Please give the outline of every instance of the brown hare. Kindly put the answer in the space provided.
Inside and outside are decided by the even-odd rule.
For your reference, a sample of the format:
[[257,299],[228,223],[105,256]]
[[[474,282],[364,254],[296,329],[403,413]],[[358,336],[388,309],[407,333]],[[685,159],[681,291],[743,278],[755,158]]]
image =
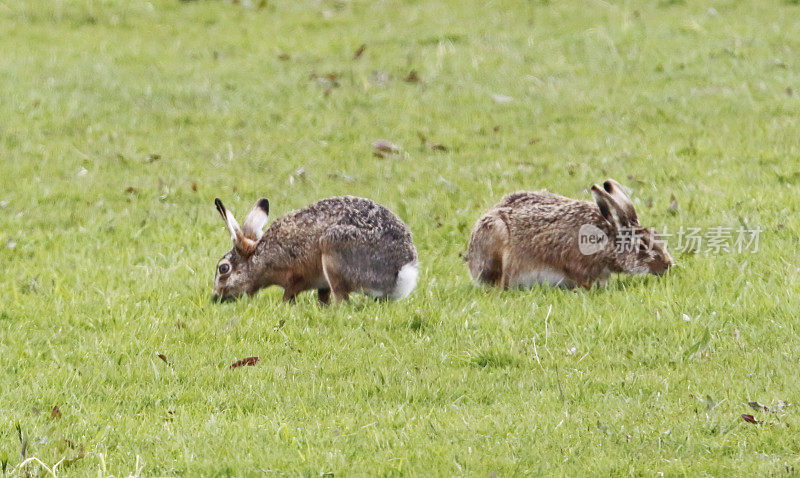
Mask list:
[[576,200],[544,191],[517,192],[507,196],[478,220],[471,233],[467,257],[470,274],[475,282],[509,288],[546,284],[568,288],[579,286],[589,289],[596,282],[601,286],[606,284],[611,273],[662,274],[673,264],[664,244],[659,240],[654,231],[640,226],[633,204],[618,182],[609,179],[601,186],[593,185],[591,189],[595,202]]
[[233,248],[219,260],[214,280],[213,296],[215,300],[233,299],[243,294],[252,294],[265,287],[277,285],[284,289],[283,301],[294,301],[297,293],[316,288],[320,303],[328,303],[331,293],[335,300],[348,300],[350,292],[362,292],[373,297],[397,300],[407,297],[416,285],[418,273],[417,253],[408,228],[399,217],[384,207],[368,199],[347,196],[324,199],[274,221],[267,230],[262,231],[268,220],[269,202],[261,198],[247,215],[241,228],[219,199],[215,199],[215,205],[226,224],[233,240]]

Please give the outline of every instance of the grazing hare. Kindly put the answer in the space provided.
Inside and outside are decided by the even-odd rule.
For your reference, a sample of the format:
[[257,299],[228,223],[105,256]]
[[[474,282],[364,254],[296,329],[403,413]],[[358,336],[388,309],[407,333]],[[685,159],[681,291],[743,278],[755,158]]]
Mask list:
[[591,189],[595,203],[571,199],[542,190],[534,192],[517,192],[507,196],[478,220],[471,233],[467,257],[470,273],[474,281],[502,287],[524,287],[539,283],[568,288],[579,286],[590,288],[595,281],[605,286],[610,273],[663,274],[673,263],[664,245],[653,231],[640,226],[633,204],[618,182],[609,179],[601,186],[593,185]]
[[216,207],[229,229],[234,247],[219,260],[215,274],[213,296],[215,300],[233,299],[243,294],[253,294],[262,288],[277,284],[284,289],[283,301],[294,301],[297,294],[306,290],[317,289],[320,303],[328,303],[331,293],[335,300],[347,300],[350,292],[362,292],[375,297],[397,300],[407,297],[415,286],[418,274],[417,255],[409,230],[399,217],[384,207],[368,199],[346,196],[322,200],[274,221],[267,230],[262,231],[268,220],[269,202],[261,198],[247,215],[241,228],[231,213],[227,211],[219,199],[214,200]]

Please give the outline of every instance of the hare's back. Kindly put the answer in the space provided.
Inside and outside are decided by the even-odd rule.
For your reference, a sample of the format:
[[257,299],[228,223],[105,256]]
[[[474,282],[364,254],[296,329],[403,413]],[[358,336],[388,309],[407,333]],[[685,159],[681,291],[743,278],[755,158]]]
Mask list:
[[549,211],[558,211],[568,207],[579,201],[543,190],[536,191],[520,191],[507,195],[495,206],[498,208],[509,208],[521,212],[541,213]]
[[570,233],[585,224],[600,224],[605,223],[596,205],[587,201],[576,200],[541,190],[543,191],[526,191],[514,193],[507,196],[496,207],[497,211],[505,220],[513,236],[548,235],[561,235]]
[[354,227],[369,234],[388,235],[405,235],[408,231],[407,227],[398,216],[387,208],[369,199],[350,196],[328,198],[317,203],[322,208],[328,211],[331,217],[335,217],[335,223],[338,225]]
[[380,239],[388,241],[399,240],[405,242],[410,240],[410,231],[398,216],[385,207],[369,199],[347,196],[323,199],[304,208],[290,213],[279,220],[272,226],[283,230],[303,231],[306,235],[313,231],[321,235],[333,227],[342,226],[363,239]]
[[596,208],[590,203],[566,197],[543,190],[537,191],[520,191],[505,196],[493,209],[503,210],[506,216],[514,216],[520,218],[540,219],[549,220],[559,218],[563,218],[565,214],[585,214]]

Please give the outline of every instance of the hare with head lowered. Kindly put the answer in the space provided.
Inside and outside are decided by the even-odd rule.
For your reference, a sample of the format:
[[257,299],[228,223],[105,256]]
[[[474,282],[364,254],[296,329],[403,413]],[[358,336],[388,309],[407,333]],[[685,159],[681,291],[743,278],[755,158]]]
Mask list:
[[347,196],[324,199],[274,221],[267,230],[262,230],[268,221],[269,201],[261,198],[247,215],[241,228],[231,213],[227,211],[219,199],[214,200],[216,207],[225,222],[233,240],[233,248],[219,260],[214,280],[213,299],[218,300],[234,299],[244,294],[252,294],[265,287],[277,285],[284,289],[283,301],[294,301],[297,294],[306,290],[317,289],[320,303],[328,303],[331,293],[335,300],[347,300],[351,292],[362,292],[375,297],[395,300],[405,298],[415,287],[418,274],[417,255],[408,227],[393,213],[386,208],[368,199]]
[[470,273],[474,281],[506,288],[528,287],[538,283],[569,288],[580,286],[588,289],[596,282],[601,286],[606,284],[611,273],[662,274],[673,264],[665,246],[651,230],[640,226],[633,204],[618,182],[608,179],[601,187],[595,184],[591,189],[595,202],[575,200],[545,191],[517,192],[507,196],[478,220],[471,233],[467,256]]

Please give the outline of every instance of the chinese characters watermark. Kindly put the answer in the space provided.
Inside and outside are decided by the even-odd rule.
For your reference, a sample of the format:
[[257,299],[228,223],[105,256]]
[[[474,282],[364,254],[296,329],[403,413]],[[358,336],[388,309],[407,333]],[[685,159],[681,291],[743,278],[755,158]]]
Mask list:
[[[642,228],[620,228],[614,240],[614,249],[616,253],[632,252],[638,250],[650,250],[657,241],[663,243],[671,253],[714,254],[737,253],[754,253],[759,252],[761,228],[744,226],[735,227],[725,226],[715,226],[707,228],[680,226],[675,232],[671,232],[667,227],[659,228],[659,232],[655,234]],[[578,231],[578,248],[583,255],[593,255],[607,248],[610,240],[606,232],[592,224],[583,224]]]

